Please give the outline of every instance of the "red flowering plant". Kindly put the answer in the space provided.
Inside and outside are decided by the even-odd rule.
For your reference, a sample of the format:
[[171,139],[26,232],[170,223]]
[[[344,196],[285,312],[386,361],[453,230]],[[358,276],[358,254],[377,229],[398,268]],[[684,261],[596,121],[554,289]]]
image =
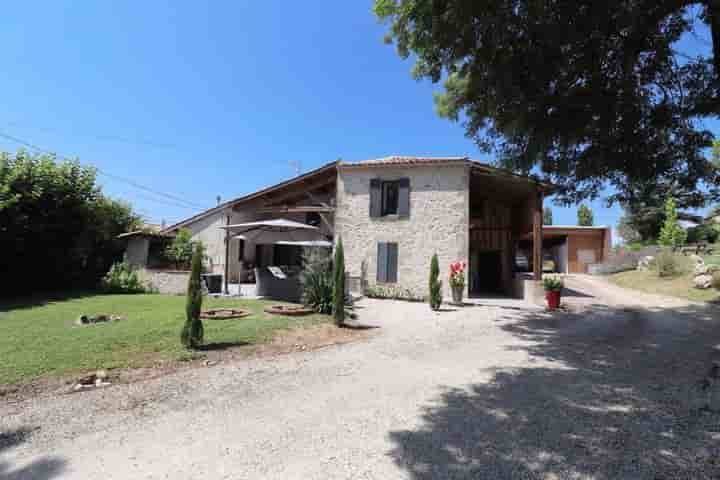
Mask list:
[[455,262],[450,264],[450,268],[449,281],[452,288],[464,288],[465,282],[465,274],[466,262]]

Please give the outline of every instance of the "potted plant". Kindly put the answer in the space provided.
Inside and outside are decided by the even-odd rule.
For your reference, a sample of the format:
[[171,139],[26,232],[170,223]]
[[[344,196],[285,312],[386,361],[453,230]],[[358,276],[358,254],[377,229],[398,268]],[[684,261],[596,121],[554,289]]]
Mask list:
[[549,309],[552,310],[559,308],[561,299],[561,292],[564,286],[564,282],[560,276],[545,276],[543,279],[543,287],[545,291],[545,294]]
[[465,272],[466,264],[463,262],[455,262],[450,264],[450,269],[449,282],[451,287],[453,300],[454,304],[461,304],[462,302],[465,283]]

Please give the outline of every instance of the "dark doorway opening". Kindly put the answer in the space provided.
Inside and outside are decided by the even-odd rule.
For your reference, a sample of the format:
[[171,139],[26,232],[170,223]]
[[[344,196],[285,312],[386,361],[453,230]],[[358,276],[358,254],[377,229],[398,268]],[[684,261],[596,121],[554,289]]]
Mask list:
[[478,251],[471,255],[471,270],[472,280],[470,294],[499,294],[503,293],[502,272],[502,252],[498,250],[492,251]]

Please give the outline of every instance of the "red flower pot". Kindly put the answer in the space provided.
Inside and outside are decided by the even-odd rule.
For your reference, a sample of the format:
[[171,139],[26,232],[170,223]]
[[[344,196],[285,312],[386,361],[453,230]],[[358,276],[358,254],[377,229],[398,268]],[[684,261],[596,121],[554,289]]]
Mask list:
[[546,298],[548,305],[548,309],[553,310],[559,308],[561,299],[561,291],[557,290],[558,291],[546,291]]

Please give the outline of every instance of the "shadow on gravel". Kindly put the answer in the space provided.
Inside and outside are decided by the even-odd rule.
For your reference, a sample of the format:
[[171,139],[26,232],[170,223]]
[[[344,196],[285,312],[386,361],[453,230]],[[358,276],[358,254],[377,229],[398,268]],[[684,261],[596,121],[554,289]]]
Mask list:
[[[65,468],[66,462],[60,458],[52,457],[43,457],[28,464],[22,467],[14,468],[7,462],[0,459],[0,479],[5,480],[48,480],[59,476]],[[9,431],[0,431],[0,453],[18,445],[28,440],[30,436],[36,429],[30,428],[22,428]]]
[[389,435],[395,446],[390,454],[398,466],[407,470],[414,479],[536,478],[547,479],[583,478],[604,479],[629,478],[635,479],[720,478],[720,413],[706,410],[707,396],[700,386],[713,361],[720,360],[720,313],[712,307],[693,306],[676,309],[613,309],[601,306],[582,314],[531,314],[500,326],[524,342],[519,348],[527,352],[537,366],[498,372],[491,382],[471,385],[463,389],[450,389],[423,411],[423,426],[414,430],[393,431]]
[[221,351],[238,347],[252,345],[252,343],[241,341],[235,342],[216,342],[204,344],[198,347],[198,351]]

